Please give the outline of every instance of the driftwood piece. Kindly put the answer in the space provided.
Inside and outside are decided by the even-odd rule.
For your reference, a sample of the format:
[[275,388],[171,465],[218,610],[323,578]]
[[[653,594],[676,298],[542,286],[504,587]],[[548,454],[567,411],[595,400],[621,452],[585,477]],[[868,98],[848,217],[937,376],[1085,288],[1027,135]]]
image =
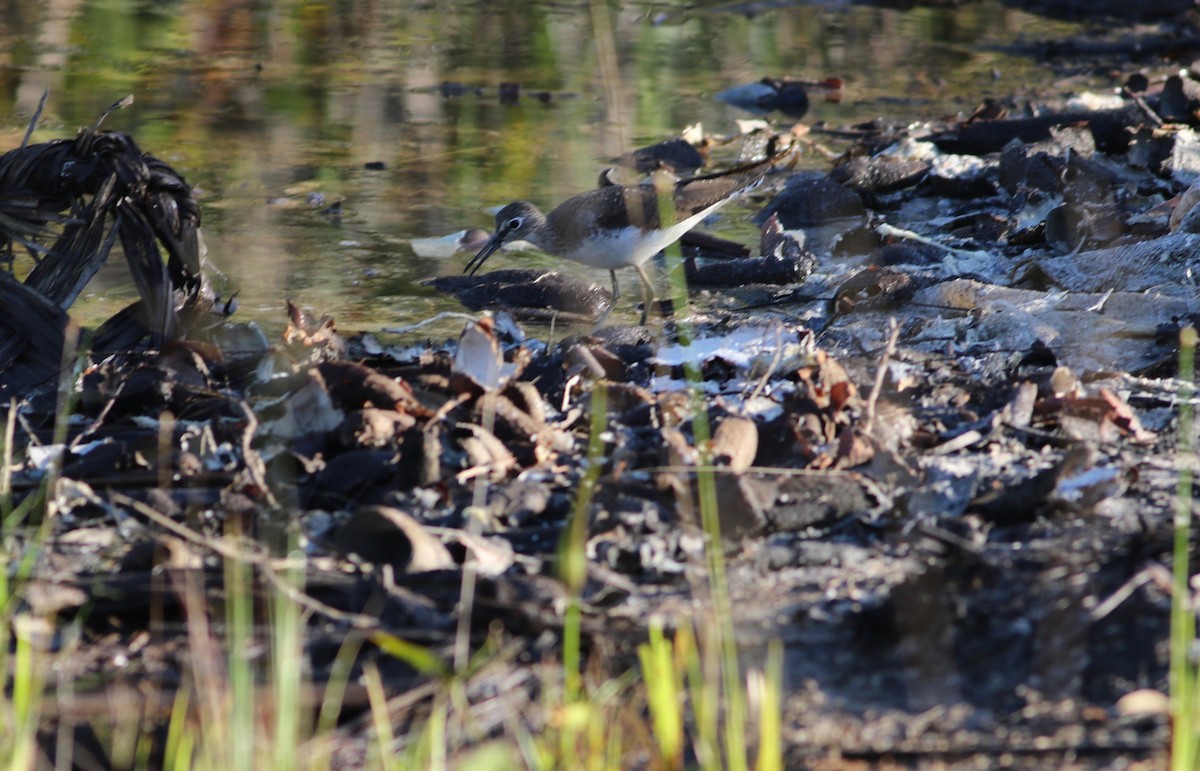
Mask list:
[[1121,109],[1084,112],[1068,112],[1021,118],[975,122],[936,134],[931,139],[943,152],[976,155],[998,152],[1014,138],[1029,143],[1050,139],[1052,128],[1076,124],[1086,125],[1092,132],[1097,150],[1107,153],[1125,152],[1129,144],[1129,134],[1127,130],[1140,124],[1144,116],[1135,105]]

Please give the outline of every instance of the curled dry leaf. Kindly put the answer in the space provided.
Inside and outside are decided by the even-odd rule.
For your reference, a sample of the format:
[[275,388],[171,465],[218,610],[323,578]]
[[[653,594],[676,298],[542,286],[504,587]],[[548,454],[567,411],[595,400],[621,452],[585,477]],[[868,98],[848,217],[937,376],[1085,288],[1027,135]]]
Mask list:
[[585,373],[594,378],[606,378],[620,383],[626,378],[627,366],[624,360],[603,345],[594,345],[575,344],[567,351],[567,361],[573,371]]
[[460,484],[485,473],[492,482],[499,482],[518,467],[517,461],[504,444],[491,432],[480,426],[462,423],[459,427],[469,431],[471,435],[462,439],[461,445],[471,466],[456,475]]
[[875,446],[868,437],[862,435],[858,430],[849,429],[842,432],[839,438],[836,458],[833,463],[833,467],[841,469],[850,468],[869,462],[875,455]]
[[852,404],[858,391],[850,380],[847,372],[836,360],[821,351],[817,351],[814,357],[816,363],[801,368],[797,373],[800,383],[802,393],[810,399],[820,409],[835,413]]
[[741,473],[751,467],[757,454],[759,437],[757,427],[753,420],[738,416],[729,416],[722,421],[714,433],[711,444],[713,458],[716,462],[725,464],[734,472]]
[[1103,388],[1098,391],[1098,397],[1104,401],[1110,408],[1105,417],[1111,421],[1126,434],[1132,437],[1135,441],[1148,444],[1154,442],[1158,439],[1154,433],[1143,428],[1139,420],[1128,403],[1107,389]]
[[371,408],[365,408],[346,415],[339,432],[342,443],[346,446],[355,446],[379,448],[397,443],[402,439],[404,433],[415,426],[416,420],[412,415],[396,411]]
[[508,388],[508,396],[523,410],[540,425],[546,425],[549,407],[546,403],[541,393],[532,383],[523,381],[514,383]]
[[406,512],[388,506],[370,506],[358,510],[343,524],[339,527],[331,540],[335,548],[343,554],[356,556],[363,561],[377,565],[390,565],[399,573],[415,573],[452,568],[455,564],[449,552],[439,539],[429,533],[421,523]]
[[1075,438],[1097,442],[1112,442],[1123,436],[1128,437],[1139,443],[1148,444],[1155,442],[1157,438],[1153,432],[1145,430],[1129,405],[1107,389],[1099,389],[1096,396],[1073,396],[1048,398],[1038,402],[1036,413],[1042,420],[1057,422],[1064,432]]
[[491,391],[501,387],[511,375],[511,367],[506,373],[503,353],[494,330],[494,323],[490,317],[484,316],[479,321],[466,324],[460,336],[454,357],[453,369],[454,373],[464,378],[475,387],[484,391]]
[[334,354],[344,353],[344,344],[337,332],[334,319],[328,316],[316,318],[305,309],[294,304],[289,300],[287,304],[288,323],[282,337],[284,345],[290,348],[313,349],[322,349]]
[[680,429],[672,427],[662,429],[661,434],[663,445],[667,448],[669,465],[676,466],[691,466],[697,463],[697,453]]
[[358,363],[340,361],[336,362],[322,362],[309,371],[310,375],[315,372],[323,378],[334,404],[346,411],[370,407],[400,411],[423,417],[430,417],[432,412],[417,400],[410,386],[405,382],[385,376],[375,370]]
[[533,398],[534,415],[519,407],[505,395],[495,394],[486,395],[476,402],[475,416],[483,423],[484,416],[491,416],[501,436],[507,435],[521,441],[532,442],[539,461],[544,461],[558,453],[568,452],[574,448],[574,439],[570,434],[555,427],[547,425],[544,420],[545,410],[540,395],[531,387],[522,395],[527,404]]
[[467,559],[481,575],[498,576],[507,571],[515,562],[514,551],[510,543],[500,538],[482,536],[458,529],[448,531],[449,537],[461,544],[468,553]]

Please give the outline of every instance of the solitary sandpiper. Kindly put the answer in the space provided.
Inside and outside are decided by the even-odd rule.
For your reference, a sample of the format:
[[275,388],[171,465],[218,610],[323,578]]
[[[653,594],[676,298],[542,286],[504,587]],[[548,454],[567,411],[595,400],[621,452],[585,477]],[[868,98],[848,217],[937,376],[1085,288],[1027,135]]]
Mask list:
[[660,219],[659,194],[653,184],[603,186],[570,198],[545,215],[531,203],[519,201],[507,205],[496,214],[496,231],[488,242],[467,265],[464,271],[473,275],[494,252],[507,243],[525,241],[548,253],[567,258],[589,266],[609,269],[612,281],[612,301],[597,323],[602,324],[620,295],[616,269],[633,266],[642,282],[644,301],[641,324],[645,324],[656,294],[642,264],[674,242],[738,194],[758,184],[777,160],[778,155],[756,163],[668,184],[662,196],[665,202],[668,191],[672,196],[675,221],[663,224]]

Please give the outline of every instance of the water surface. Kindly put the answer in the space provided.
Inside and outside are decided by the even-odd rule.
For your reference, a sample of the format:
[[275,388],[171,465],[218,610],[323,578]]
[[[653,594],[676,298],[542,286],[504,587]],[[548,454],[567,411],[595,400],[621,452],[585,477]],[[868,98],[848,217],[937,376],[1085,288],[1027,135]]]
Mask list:
[[[489,209],[520,197],[546,207],[591,186],[609,159],[698,123],[715,135],[731,134],[748,114],[712,98],[720,90],[769,75],[815,79],[838,76],[847,83],[841,103],[814,102],[805,123],[840,125],[882,116],[904,121],[969,113],[984,96],[1051,94],[1053,74],[1043,65],[1004,51],[1012,40],[1061,36],[1073,28],[985,1],[957,9],[885,9],[839,3],[684,4],[475,2],[406,4],[399,8],[376,2],[132,2],[128,0],[57,0],[10,3],[0,20],[5,45],[0,63],[0,112],[4,147],[16,146],[43,92],[50,95],[34,141],[69,136],[124,94],[134,94],[133,106],[112,116],[105,126],[131,133],[143,149],[169,161],[199,189],[210,259],[240,296],[239,318],[256,320],[272,331],[282,326],[284,297],[335,317],[341,329],[373,329],[412,322],[460,305],[418,283],[429,276],[459,271],[467,258],[418,258],[408,241],[491,224]],[[118,263],[93,282],[74,314],[93,324],[137,296]],[[488,266],[559,265],[550,257],[499,255]],[[499,85],[521,83],[522,97],[513,105],[499,103]],[[568,264],[565,269],[603,282],[604,273]],[[468,86],[463,95],[444,96],[444,82]],[[805,162],[826,169],[829,162],[816,154]],[[327,208],[340,201],[340,216]]]

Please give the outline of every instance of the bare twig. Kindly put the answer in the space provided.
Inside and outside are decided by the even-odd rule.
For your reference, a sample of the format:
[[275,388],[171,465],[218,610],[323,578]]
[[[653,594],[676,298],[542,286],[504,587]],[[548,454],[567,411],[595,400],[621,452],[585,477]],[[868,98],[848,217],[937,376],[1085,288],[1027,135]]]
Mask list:
[[1129,598],[1139,588],[1148,583],[1154,583],[1163,591],[1169,594],[1173,589],[1173,577],[1170,571],[1164,566],[1158,563],[1151,563],[1129,579],[1120,587],[1092,609],[1090,613],[1092,621],[1098,621],[1108,616]]
[[243,401],[240,404],[247,423],[242,436],[242,451],[246,470],[255,486],[264,494],[269,505],[274,508],[279,508],[279,503],[271,491],[266,479],[266,471],[264,462],[259,454],[253,447],[253,439],[258,426],[258,419],[253,410],[247,402]]
[[237,548],[230,543],[204,535],[174,520],[142,502],[118,493],[111,493],[112,502],[118,505],[131,510],[186,541],[209,550],[226,559],[237,561],[259,568],[263,577],[289,599],[309,610],[333,620],[343,622],[360,629],[375,630],[382,628],[379,619],[373,616],[342,611],[314,598],[279,578],[278,572],[293,567],[293,561],[273,559],[264,554],[256,553]]
[[882,389],[887,369],[887,365],[896,348],[899,332],[899,325],[895,318],[889,318],[888,324],[889,334],[887,343],[882,353],[877,367],[875,379],[865,407],[864,414],[863,430],[869,432],[875,419],[877,401]]
[[92,131],[94,132],[98,131],[102,123],[111,113],[129,106],[133,104],[134,98],[132,94],[123,97],[112,104],[98,117],[93,126]]
[[746,401],[746,404],[752,403],[765,389],[770,379],[774,374],[781,362],[783,357],[782,324],[777,321],[772,325],[776,334],[776,340],[775,351],[770,364],[759,380],[750,396]]
[[1122,95],[1134,102],[1146,116],[1148,120],[1156,126],[1160,127],[1164,125],[1164,121],[1145,101],[1141,94],[1132,92],[1127,89],[1122,89]]
[[28,127],[20,146],[22,148],[27,147],[38,122],[42,114],[50,92],[47,88],[43,93],[40,99],[37,107],[31,119]]

